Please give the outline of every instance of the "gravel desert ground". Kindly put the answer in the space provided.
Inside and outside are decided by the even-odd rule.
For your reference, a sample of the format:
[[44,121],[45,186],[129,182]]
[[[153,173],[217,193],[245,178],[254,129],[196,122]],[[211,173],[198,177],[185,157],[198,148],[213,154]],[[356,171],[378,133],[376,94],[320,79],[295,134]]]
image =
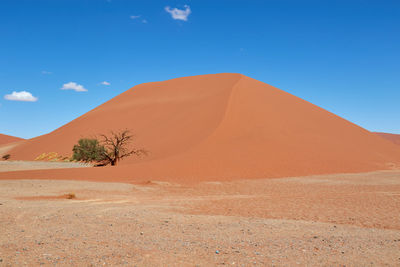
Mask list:
[[[148,266],[305,266],[400,266],[400,171],[380,171],[370,173],[325,175],[293,178],[244,180],[225,182],[204,182],[188,186],[154,181],[141,184],[107,183],[76,181],[29,180],[0,180],[0,266],[99,266],[103,265]],[[66,194],[75,194],[76,198],[67,200]]]

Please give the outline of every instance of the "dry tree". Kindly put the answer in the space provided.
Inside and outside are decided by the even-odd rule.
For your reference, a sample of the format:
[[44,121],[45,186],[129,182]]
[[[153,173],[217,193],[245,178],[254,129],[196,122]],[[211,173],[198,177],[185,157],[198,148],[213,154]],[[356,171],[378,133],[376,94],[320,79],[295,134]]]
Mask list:
[[130,147],[134,137],[134,135],[127,129],[115,132],[111,131],[109,135],[101,134],[99,138],[83,138],[78,141],[78,144],[73,147],[73,155],[72,159],[74,160],[86,162],[97,162],[96,166],[105,166],[109,164],[113,166],[117,165],[118,162],[124,158],[133,155],[140,156],[149,153],[143,149],[137,149]]
[[105,161],[105,165],[111,164],[112,166],[116,165],[122,159],[129,156],[134,155],[139,156],[143,155],[147,155],[147,151],[143,149],[136,149],[129,146],[133,142],[134,135],[127,129],[116,132],[111,131],[109,135],[101,134],[100,136],[101,138],[100,143],[104,146],[105,150],[104,155]]

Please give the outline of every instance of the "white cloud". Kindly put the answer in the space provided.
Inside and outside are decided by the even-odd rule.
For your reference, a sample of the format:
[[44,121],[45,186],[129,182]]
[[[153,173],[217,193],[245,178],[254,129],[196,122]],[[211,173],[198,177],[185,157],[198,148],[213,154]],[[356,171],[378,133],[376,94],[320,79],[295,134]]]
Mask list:
[[166,12],[170,13],[170,14],[174,20],[181,20],[186,21],[188,20],[188,16],[191,14],[191,10],[189,6],[188,5],[184,5],[185,9],[183,10],[181,10],[177,8],[170,8],[169,6],[165,7]]
[[[135,20],[139,19],[143,16],[139,15],[132,15],[131,14],[130,19]],[[145,19],[142,19],[141,22],[145,24],[149,22]]]
[[31,102],[35,102],[39,99],[38,98],[33,96],[30,92],[24,91],[22,91],[18,92],[14,91],[10,94],[8,94],[4,96],[4,99],[12,101],[20,101]]
[[103,85],[109,86],[111,84],[109,82],[105,81],[101,82],[102,86]]
[[43,70],[41,73],[45,75],[48,75],[53,73],[48,71],[47,71]]
[[63,84],[62,88],[60,89],[63,90],[73,90],[77,92],[82,92],[89,91],[83,87],[84,86],[78,84],[74,82],[68,82],[70,83]]

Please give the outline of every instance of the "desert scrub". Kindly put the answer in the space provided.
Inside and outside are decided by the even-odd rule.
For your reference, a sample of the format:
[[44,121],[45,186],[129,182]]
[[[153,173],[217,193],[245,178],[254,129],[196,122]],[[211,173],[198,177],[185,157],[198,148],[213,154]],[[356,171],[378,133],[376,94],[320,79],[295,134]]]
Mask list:
[[69,193],[65,195],[66,199],[75,199],[76,197],[75,193]]
[[85,163],[92,162],[100,162],[105,160],[106,158],[105,156],[106,152],[105,147],[101,145],[97,139],[82,138],[78,142],[78,144],[74,145],[73,150],[73,154],[72,159],[76,161],[87,162]]
[[35,161],[39,161],[44,159],[45,157],[46,159],[47,153],[43,153],[41,154],[35,158]]
[[47,160],[52,161],[57,161],[57,160],[59,156],[57,152],[50,152],[49,154],[48,152]]
[[57,152],[50,152],[48,153],[43,153],[39,155],[39,156],[35,158],[35,161],[49,161],[54,162],[65,161],[65,159],[69,157],[60,156]]

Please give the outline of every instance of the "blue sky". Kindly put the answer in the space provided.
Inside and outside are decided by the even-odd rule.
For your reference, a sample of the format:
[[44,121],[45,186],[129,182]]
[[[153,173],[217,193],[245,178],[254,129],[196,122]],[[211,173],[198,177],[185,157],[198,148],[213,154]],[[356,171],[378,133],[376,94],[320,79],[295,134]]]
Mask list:
[[[137,84],[184,76],[225,72],[241,73],[275,86],[320,106],[369,130],[400,133],[400,1],[378,0],[333,0],[329,1],[269,0],[260,1],[218,0],[157,1],[131,0],[0,0],[0,133],[28,138],[47,133],[57,128]],[[29,101],[14,101],[22,98]]]

